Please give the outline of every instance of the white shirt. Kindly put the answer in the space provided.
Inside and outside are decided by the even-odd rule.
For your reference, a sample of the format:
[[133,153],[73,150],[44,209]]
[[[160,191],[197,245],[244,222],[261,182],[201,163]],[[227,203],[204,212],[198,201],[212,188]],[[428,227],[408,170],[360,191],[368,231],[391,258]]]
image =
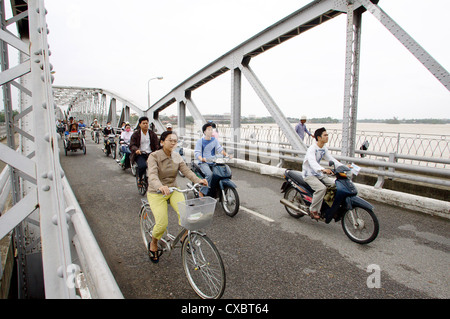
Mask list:
[[344,165],[338,161],[331,155],[326,147],[320,148],[315,141],[308,149],[303,162],[302,170],[302,174],[303,178],[310,176],[316,176],[319,178],[323,176],[321,170],[326,169],[319,164],[321,160],[333,161],[336,166]]
[[149,154],[151,153],[150,142],[150,138],[149,131],[147,131],[147,134],[144,134],[141,129],[141,135],[140,150]]
[[129,144],[130,142],[131,137],[133,133],[134,132],[130,130],[129,132],[125,131],[122,131],[121,136],[120,138],[125,141],[125,143]]

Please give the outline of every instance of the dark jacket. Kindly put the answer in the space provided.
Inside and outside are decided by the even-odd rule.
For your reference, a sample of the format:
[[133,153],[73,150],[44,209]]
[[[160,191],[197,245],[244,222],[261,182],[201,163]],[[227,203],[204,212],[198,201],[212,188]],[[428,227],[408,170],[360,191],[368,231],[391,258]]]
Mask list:
[[[130,139],[130,147],[129,147],[131,152],[130,159],[131,163],[134,163],[136,155],[136,151],[139,150],[141,141],[141,130],[139,127],[132,135]],[[153,152],[159,149],[159,144],[157,135],[152,131],[148,130],[150,137],[150,148],[152,152]]]

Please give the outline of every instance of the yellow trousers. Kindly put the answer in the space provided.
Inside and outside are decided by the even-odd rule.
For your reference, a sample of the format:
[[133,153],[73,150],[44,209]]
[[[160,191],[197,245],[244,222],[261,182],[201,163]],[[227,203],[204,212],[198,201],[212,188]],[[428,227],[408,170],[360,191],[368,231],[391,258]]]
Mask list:
[[180,224],[180,216],[178,206],[178,202],[184,202],[185,198],[183,194],[179,192],[175,191],[167,196],[161,194],[147,193],[148,202],[149,204],[155,219],[155,225],[153,229],[153,237],[157,238],[158,240],[161,239],[168,225],[168,200],[172,207],[176,212],[178,216],[178,221]]

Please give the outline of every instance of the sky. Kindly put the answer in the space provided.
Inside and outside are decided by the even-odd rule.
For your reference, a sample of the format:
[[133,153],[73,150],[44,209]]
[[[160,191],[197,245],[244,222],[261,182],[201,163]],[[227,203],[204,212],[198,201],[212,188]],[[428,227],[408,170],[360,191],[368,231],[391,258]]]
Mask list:
[[[45,0],[47,11],[47,21],[50,31],[48,39],[52,53],[50,60],[56,73],[54,85],[96,87],[112,91],[146,109],[148,93],[147,85],[150,78],[161,76],[164,80],[151,80],[150,85],[150,97],[153,104],[190,76],[236,46],[310,2],[309,0],[122,0],[79,0],[75,1]],[[346,15],[341,15],[252,59],[250,65],[285,115],[291,117],[305,115],[309,118],[331,117],[342,119],[344,90]],[[450,118],[450,92],[368,12],[363,15],[358,113],[358,119],[415,118]],[[387,13],[448,71],[450,70],[450,30],[450,0],[380,0],[379,5]],[[229,72],[194,91],[192,97],[200,111],[205,114],[230,112],[231,76]],[[242,85],[242,115],[269,116],[269,113],[243,76]],[[176,114],[177,110],[174,103],[165,113]]]

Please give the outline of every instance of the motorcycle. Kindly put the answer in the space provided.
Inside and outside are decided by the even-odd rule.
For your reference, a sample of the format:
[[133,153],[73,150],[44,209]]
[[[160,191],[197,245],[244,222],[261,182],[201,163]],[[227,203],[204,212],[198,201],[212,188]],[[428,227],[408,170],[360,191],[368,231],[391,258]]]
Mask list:
[[115,134],[109,134],[106,139],[105,146],[103,150],[106,156],[112,155],[115,160],[116,156],[116,149]]
[[62,137],[64,137],[65,128],[64,123],[63,125],[62,123],[58,125],[57,128],[57,133]]
[[[336,178],[335,187],[329,188],[323,202],[320,213],[320,220],[328,224],[334,218],[337,223],[340,219],[343,230],[350,240],[359,244],[367,244],[375,240],[379,232],[379,223],[371,204],[357,196],[357,190],[354,184],[348,176],[350,170],[345,164],[336,168],[331,160],[328,164],[333,167],[332,171]],[[307,215],[311,215],[309,208],[311,204],[314,191],[303,179],[301,172],[293,170],[286,170],[284,177],[286,180],[281,187],[284,198],[280,200],[290,215],[295,218],[299,218]]]
[[[124,142],[122,139],[120,145],[119,143],[118,159],[116,159],[116,161],[123,170],[128,169],[126,168],[131,168],[130,159],[129,155],[125,157],[125,159],[124,163],[121,162],[123,157],[126,153],[125,154],[122,150],[122,146],[128,146],[129,148],[129,144]],[[133,176],[135,175],[134,173]]]
[[[237,187],[235,183],[231,181],[232,175],[230,167],[225,162],[225,158],[212,158],[208,159],[208,163],[214,163],[211,165],[211,170],[213,174],[212,180],[209,186],[210,188],[207,196],[220,199],[222,207],[228,216],[233,217],[238,213],[240,205],[239,195],[236,189]],[[205,178],[205,177],[198,164],[193,161],[191,163],[191,170],[200,178]]]

